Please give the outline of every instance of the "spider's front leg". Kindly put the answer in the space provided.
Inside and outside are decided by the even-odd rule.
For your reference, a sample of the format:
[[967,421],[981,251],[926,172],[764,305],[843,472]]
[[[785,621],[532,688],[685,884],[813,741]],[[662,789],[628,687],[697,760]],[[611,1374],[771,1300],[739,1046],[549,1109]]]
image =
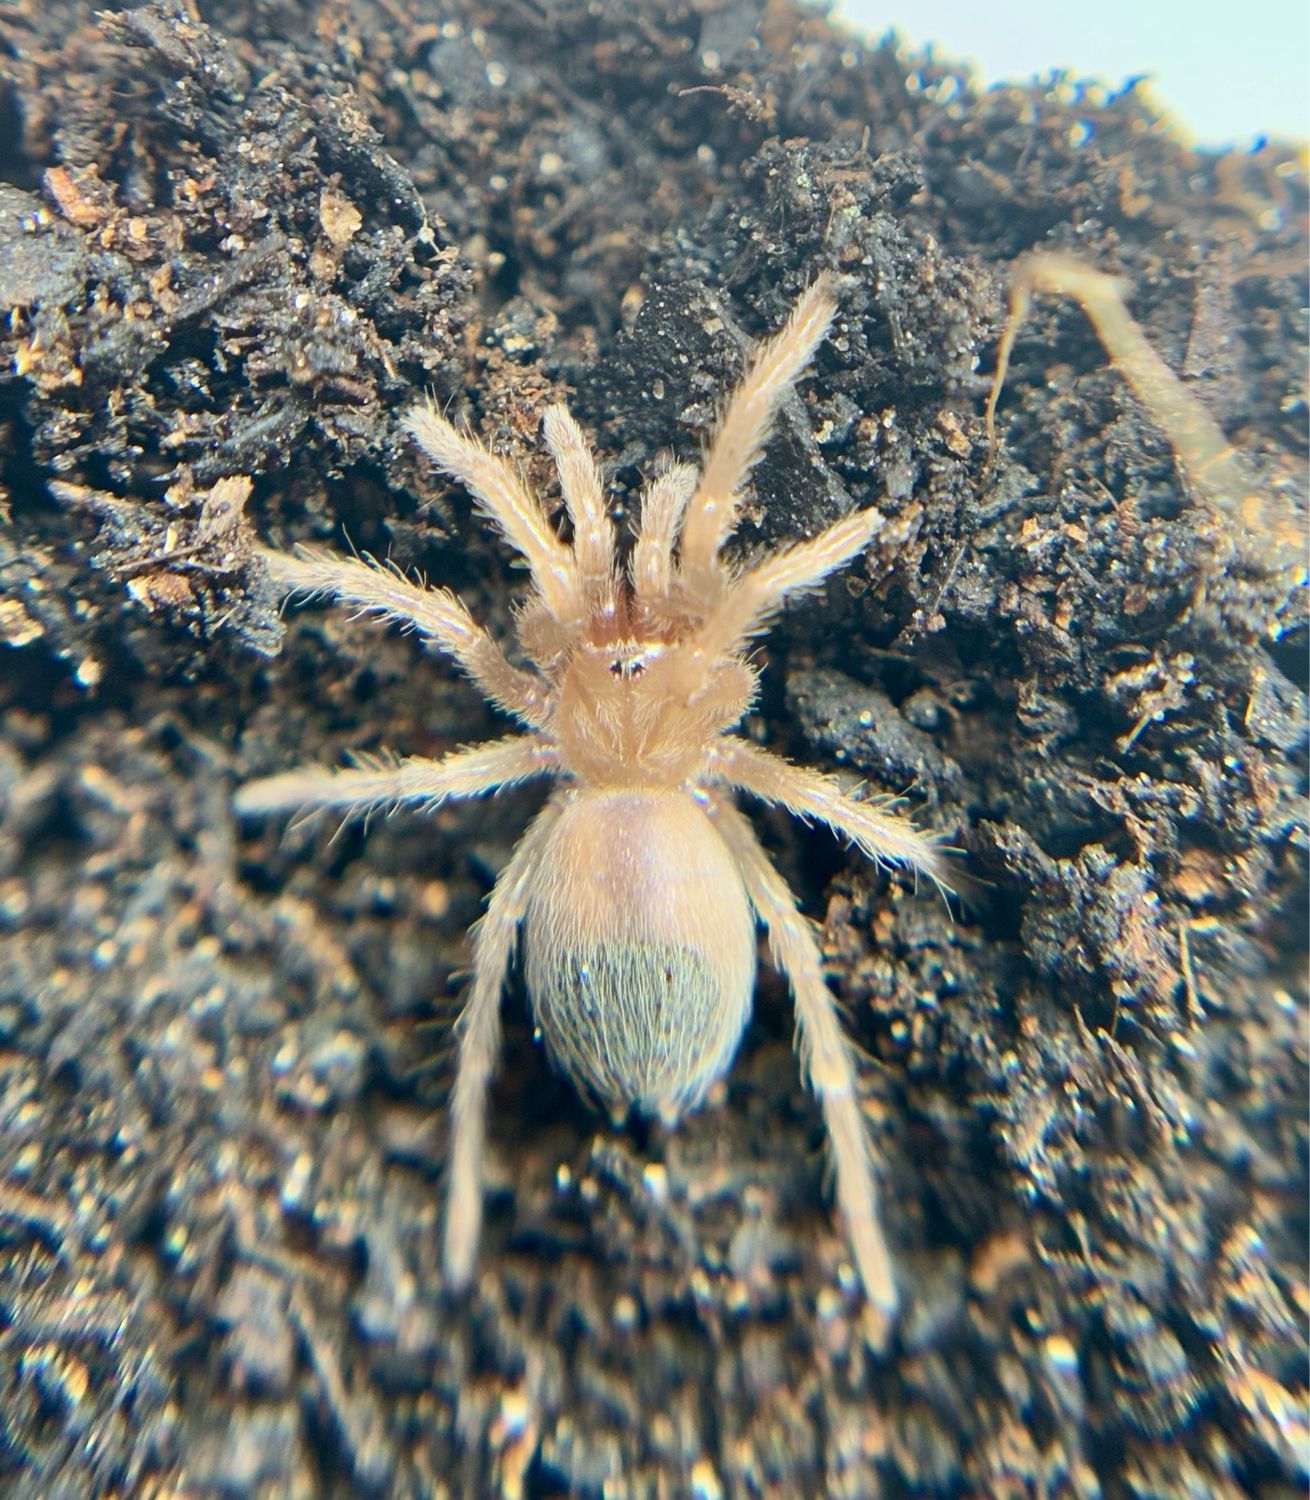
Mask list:
[[406,579],[399,569],[370,557],[339,557],[316,548],[300,547],[293,553],[261,548],[260,555],[273,579],[289,595],[325,595],[344,605],[415,631],[423,640],[451,655],[490,701],[533,727],[541,727],[548,718],[548,687],[537,675],[514,666],[488,632],[474,620],[465,605],[447,589],[426,587]]
[[473,933],[474,973],[473,985],[457,1024],[458,1062],[451,1107],[452,1130],[442,1264],[449,1289],[459,1291],[469,1284],[475,1264],[483,1210],[483,1161],[485,1150],[487,1091],[500,1047],[500,997],[535,876],[540,851],[561,812],[554,802],[547,804],[527,831],[496,883],[485,913]]
[[831,1149],[836,1181],[836,1196],[858,1272],[869,1302],[890,1323],[899,1300],[879,1212],[871,1143],[860,1107],[852,1046],[842,1032],[834,999],[824,979],[821,954],[811,925],[797,907],[788,886],[773,867],[744,815],[721,798],[713,804],[713,819],[735,859],[752,904],[766,929],[773,962],[791,986],[796,1010],[798,1048],[805,1077],[818,1096]]
[[778,412],[828,332],[836,311],[836,281],[822,272],[800,297],[783,327],[757,347],[748,371],[731,396],[715,429],[696,490],[688,505],[681,536],[681,576],[688,597],[698,608],[714,604],[728,579],[719,555],[723,545],[736,527],[742,490],[753,466],[759,461]]

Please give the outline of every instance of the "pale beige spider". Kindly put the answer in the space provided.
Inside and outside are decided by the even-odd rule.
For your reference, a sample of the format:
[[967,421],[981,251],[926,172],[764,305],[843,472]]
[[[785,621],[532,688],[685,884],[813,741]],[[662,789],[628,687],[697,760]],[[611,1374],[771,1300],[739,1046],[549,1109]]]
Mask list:
[[516,622],[528,669],[514,664],[451,592],[418,586],[381,563],[314,552],[264,554],[271,572],[288,591],[318,593],[407,626],[451,655],[494,704],[523,721],[527,732],[447,755],[344,770],[300,768],[244,786],[237,799],[243,815],[304,808],[434,807],[450,798],[478,796],[532,776],[553,776],[560,784],[518,845],[473,933],[474,979],[459,1022],[443,1261],[449,1285],[469,1282],[479,1235],[488,1083],[498,1054],[500,993],[522,927],[526,983],[537,1022],[555,1060],[599,1100],[673,1120],[698,1103],[729,1066],[749,1014],[756,962],[756,918],[766,927],[773,960],[794,991],[800,1059],[820,1102],[835,1165],[836,1195],[868,1300],[889,1316],[897,1295],[880,1221],[872,1147],[861,1112],[856,1065],[826,982],[816,936],[732,799],[735,789],[832,827],[871,858],[941,877],[935,844],[882,802],[854,800],[827,775],[795,767],[731,732],[755,698],[758,671],[745,659],[751,641],[783,603],[857,556],[882,525],[876,510],[854,512],[816,536],[739,568],[721,555],[736,523],[743,488],[782,404],[828,330],[836,308],[833,282],[823,275],[804,293],[782,330],[762,345],[721,415],[701,472],[679,463],[647,485],[627,570],[621,570],[598,467],[580,428],[562,405],[548,409],[543,422],[574,536],[565,544],[517,469],[424,404],[408,413],[407,428],[438,468],[468,487],[530,568],[533,589]]

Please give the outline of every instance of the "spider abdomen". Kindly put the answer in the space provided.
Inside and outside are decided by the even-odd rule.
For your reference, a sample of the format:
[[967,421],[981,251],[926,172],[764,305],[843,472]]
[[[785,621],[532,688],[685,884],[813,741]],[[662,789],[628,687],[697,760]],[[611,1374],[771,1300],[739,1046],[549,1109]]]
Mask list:
[[754,918],[733,859],[707,814],[684,792],[627,790],[585,793],[567,804],[541,856],[539,874],[524,922],[525,973],[536,1021],[553,1056],[576,1081],[606,1103],[632,1106],[670,1121],[699,1100],[730,1063],[748,1017],[755,970]]

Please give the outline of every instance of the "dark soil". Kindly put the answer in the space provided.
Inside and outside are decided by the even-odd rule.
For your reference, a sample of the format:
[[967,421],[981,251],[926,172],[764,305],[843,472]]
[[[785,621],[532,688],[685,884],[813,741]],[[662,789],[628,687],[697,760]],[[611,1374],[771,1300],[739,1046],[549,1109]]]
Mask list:
[[[1278,1496],[1302,1493],[1307,1464],[1306,621],[1286,571],[1218,569],[1173,456],[1071,304],[1044,302],[1020,336],[990,464],[980,416],[1012,258],[1035,245],[1062,246],[1125,278],[1133,314],[1267,483],[1305,507],[1305,176],[1293,150],[1205,156],[1185,148],[1133,90],[1113,98],[1064,82],[978,94],[949,65],[860,45],[787,0],[205,0],[104,10],[78,0],[0,5],[0,944],[0,1488],[19,1496]],[[844,272],[842,318],[759,471],[744,545],[808,534],[853,503],[882,505],[906,540],[791,611],[767,642],[768,689],[750,731],[804,763],[845,768],[909,799],[957,848],[970,895],[960,910],[884,876],[820,833],[764,816],[766,842],[824,934],[835,988],[863,1049],[905,1314],[884,1346],[862,1310],[825,1191],[819,1120],[794,1064],[786,990],[764,973],[752,1028],[722,1094],[674,1134],[611,1126],[550,1071],[513,988],[495,1104],[488,1227],[475,1291],[447,1297],[437,1265],[449,1034],[471,923],[534,804],[530,794],[345,830],[236,826],[231,793],[248,776],[379,747],[429,754],[497,731],[474,691],[406,639],[316,608],[280,615],[254,540],[368,548],[454,586],[498,632],[508,628],[518,573],[459,492],[432,479],[398,428],[403,407],[428,387],[545,479],[540,411],[566,394],[605,459],[618,514],[662,448],[689,457],[750,340],[772,329],[820,266]],[[244,512],[218,480],[253,478]]]

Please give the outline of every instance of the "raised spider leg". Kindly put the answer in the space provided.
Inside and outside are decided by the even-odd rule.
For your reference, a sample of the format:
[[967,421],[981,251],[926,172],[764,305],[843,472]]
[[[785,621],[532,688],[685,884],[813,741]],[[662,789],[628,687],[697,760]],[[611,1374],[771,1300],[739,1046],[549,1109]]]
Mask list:
[[237,793],[233,803],[240,816],[255,816],[292,810],[339,809],[352,814],[413,802],[429,810],[449,799],[476,797],[535,775],[552,774],[558,769],[558,753],[552,744],[535,736],[514,736],[454,752],[440,760],[413,756],[394,763],[381,762],[344,770],[313,766],[294,769],[245,784]]
[[528,487],[515,465],[442,417],[432,402],[416,404],[406,415],[405,426],[419,446],[442,471],[467,486],[504,535],[528,562],[537,591],[550,614],[561,623],[574,623],[585,617],[585,601],[573,552],[557,537],[538,499]]
[[613,604],[615,549],[615,529],[604,500],[602,477],[587,439],[566,407],[556,404],[545,411],[543,425],[545,440],[559,474],[562,492],[574,531],[573,550],[583,591],[589,602],[603,604],[607,598]]
[[860,801],[846,795],[832,777],[796,767],[745,740],[727,735],[716,740],[708,753],[702,775],[717,778],[768,803],[778,804],[802,819],[816,819],[852,840],[865,856],[880,864],[903,865],[928,876],[941,890],[948,890],[939,849],[933,839],[916,829],[909,819],[886,810],[892,800]]
[[396,568],[369,557],[348,558],[301,546],[294,554],[261,548],[260,555],[273,579],[289,593],[328,595],[340,603],[408,627],[455,659],[490,701],[534,727],[541,727],[547,718],[549,689],[541,679],[512,665],[490,635],[473,618],[464,604],[449,590],[423,587],[405,578]]
[[681,539],[680,568],[690,598],[707,604],[716,597],[723,579],[717,555],[734,529],[742,486],[762,454],[777,413],[827,333],[837,306],[833,278],[821,273],[802,295],[782,329],[758,347],[745,376],[731,395],[715,429],[698,484],[687,511]]
[[821,956],[811,924],[798,909],[787,885],[774,869],[744,816],[725,801],[717,800],[711,814],[736,861],[750,899],[767,932],[772,961],[791,986],[795,1004],[798,1048],[803,1074],[819,1098],[835,1169],[837,1201],[868,1302],[890,1320],[898,1301],[890,1257],[882,1229],[870,1139],[860,1108],[852,1049],[839,1024],[835,1002],[824,979]]
[[469,1283],[475,1262],[483,1209],[483,1159],[485,1150],[487,1089],[497,1059],[500,1039],[499,1006],[505,975],[512,958],[539,854],[560,813],[557,805],[549,802],[526,832],[495,885],[486,912],[473,931],[474,982],[457,1024],[458,1062],[451,1108],[452,1130],[442,1264],[448,1286],[457,1292]]

